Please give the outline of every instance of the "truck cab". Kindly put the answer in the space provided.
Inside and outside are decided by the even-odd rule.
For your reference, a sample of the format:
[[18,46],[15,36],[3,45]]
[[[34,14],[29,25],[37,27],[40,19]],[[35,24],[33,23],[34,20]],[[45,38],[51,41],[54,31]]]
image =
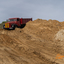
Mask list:
[[7,20],[8,22],[7,21],[3,27],[5,30],[5,28],[10,29],[15,29],[16,26],[20,26],[20,19],[18,18],[10,18]]
[[8,22],[15,25],[20,26],[20,18],[9,18]]

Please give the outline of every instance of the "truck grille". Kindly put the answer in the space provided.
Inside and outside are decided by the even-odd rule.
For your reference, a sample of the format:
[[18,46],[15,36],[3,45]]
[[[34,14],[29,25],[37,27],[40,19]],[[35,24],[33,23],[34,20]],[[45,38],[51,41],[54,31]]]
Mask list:
[[5,23],[5,28],[9,28],[9,23]]

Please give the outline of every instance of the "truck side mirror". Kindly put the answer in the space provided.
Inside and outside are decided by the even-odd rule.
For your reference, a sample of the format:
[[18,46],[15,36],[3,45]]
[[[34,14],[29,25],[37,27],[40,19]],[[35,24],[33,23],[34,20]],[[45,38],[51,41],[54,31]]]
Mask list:
[[19,19],[16,20],[19,21]]

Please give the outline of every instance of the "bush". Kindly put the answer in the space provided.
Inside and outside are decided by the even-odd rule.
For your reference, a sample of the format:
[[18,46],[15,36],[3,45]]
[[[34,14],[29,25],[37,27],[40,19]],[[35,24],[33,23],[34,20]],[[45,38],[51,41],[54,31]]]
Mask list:
[[4,21],[1,23],[6,23],[8,21]]

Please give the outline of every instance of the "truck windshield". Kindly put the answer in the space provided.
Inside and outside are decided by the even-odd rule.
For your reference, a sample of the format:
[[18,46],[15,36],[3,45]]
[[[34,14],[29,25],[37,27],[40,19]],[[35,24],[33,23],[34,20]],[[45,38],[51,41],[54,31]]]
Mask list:
[[7,21],[11,22],[12,21],[16,21],[16,19],[10,19]]

